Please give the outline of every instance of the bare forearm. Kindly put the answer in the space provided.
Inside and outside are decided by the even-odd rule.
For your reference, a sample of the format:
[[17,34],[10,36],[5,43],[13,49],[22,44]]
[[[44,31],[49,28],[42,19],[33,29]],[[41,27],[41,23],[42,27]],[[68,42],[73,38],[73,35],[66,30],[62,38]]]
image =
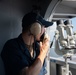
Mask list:
[[39,74],[41,69],[43,65],[44,60],[46,55],[43,51],[37,58],[35,61],[32,66],[25,68],[26,69],[21,72],[23,72],[22,75],[38,75]]
[[39,74],[43,64],[39,58],[37,58],[33,65],[29,67],[28,71],[29,69],[29,74],[26,75],[38,75]]
[[33,71],[31,72],[34,72],[33,75],[38,75],[39,74],[44,62],[44,60],[46,56],[46,55],[43,51],[38,57],[32,67],[33,69],[32,68]]

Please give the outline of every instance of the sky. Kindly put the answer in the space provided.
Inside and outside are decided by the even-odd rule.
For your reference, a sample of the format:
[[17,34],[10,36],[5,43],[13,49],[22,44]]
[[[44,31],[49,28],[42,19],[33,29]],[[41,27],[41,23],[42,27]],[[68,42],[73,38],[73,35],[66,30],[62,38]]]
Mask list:
[[73,31],[76,31],[76,17],[70,20],[72,20],[72,25],[74,26]]

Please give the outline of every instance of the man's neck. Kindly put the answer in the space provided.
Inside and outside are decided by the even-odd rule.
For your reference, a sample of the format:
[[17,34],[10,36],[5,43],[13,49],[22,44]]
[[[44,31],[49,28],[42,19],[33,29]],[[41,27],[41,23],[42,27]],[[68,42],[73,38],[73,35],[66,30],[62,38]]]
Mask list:
[[31,57],[33,57],[33,51],[34,53],[33,49],[34,37],[33,36],[28,34],[29,33],[23,33],[22,36],[24,42],[30,53]]
[[28,34],[29,33],[22,33],[22,37],[25,44],[29,46],[33,45],[34,41],[34,37],[33,36]]

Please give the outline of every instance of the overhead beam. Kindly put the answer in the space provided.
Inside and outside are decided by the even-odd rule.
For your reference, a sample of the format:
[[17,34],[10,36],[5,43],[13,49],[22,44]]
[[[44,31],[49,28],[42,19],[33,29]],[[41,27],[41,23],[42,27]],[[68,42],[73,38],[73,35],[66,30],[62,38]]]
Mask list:
[[54,13],[54,15],[61,16],[74,16],[75,18],[76,14],[72,14],[64,13]]

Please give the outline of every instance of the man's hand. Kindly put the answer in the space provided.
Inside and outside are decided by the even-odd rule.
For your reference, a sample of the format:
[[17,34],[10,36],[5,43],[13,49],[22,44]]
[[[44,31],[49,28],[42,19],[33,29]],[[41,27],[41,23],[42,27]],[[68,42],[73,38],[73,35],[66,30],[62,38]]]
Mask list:
[[40,42],[40,55],[37,57],[40,58],[40,59],[43,65],[43,63],[45,58],[50,47],[49,40],[50,42],[50,39],[48,35],[47,34],[44,38],[43,42]]
[[48,51],[50,46],[49,42],[50,40],[49,36],[46,34],[43,40],[43,42],[40,42],[40,53],[41,51],[45,52],[46,55]]

